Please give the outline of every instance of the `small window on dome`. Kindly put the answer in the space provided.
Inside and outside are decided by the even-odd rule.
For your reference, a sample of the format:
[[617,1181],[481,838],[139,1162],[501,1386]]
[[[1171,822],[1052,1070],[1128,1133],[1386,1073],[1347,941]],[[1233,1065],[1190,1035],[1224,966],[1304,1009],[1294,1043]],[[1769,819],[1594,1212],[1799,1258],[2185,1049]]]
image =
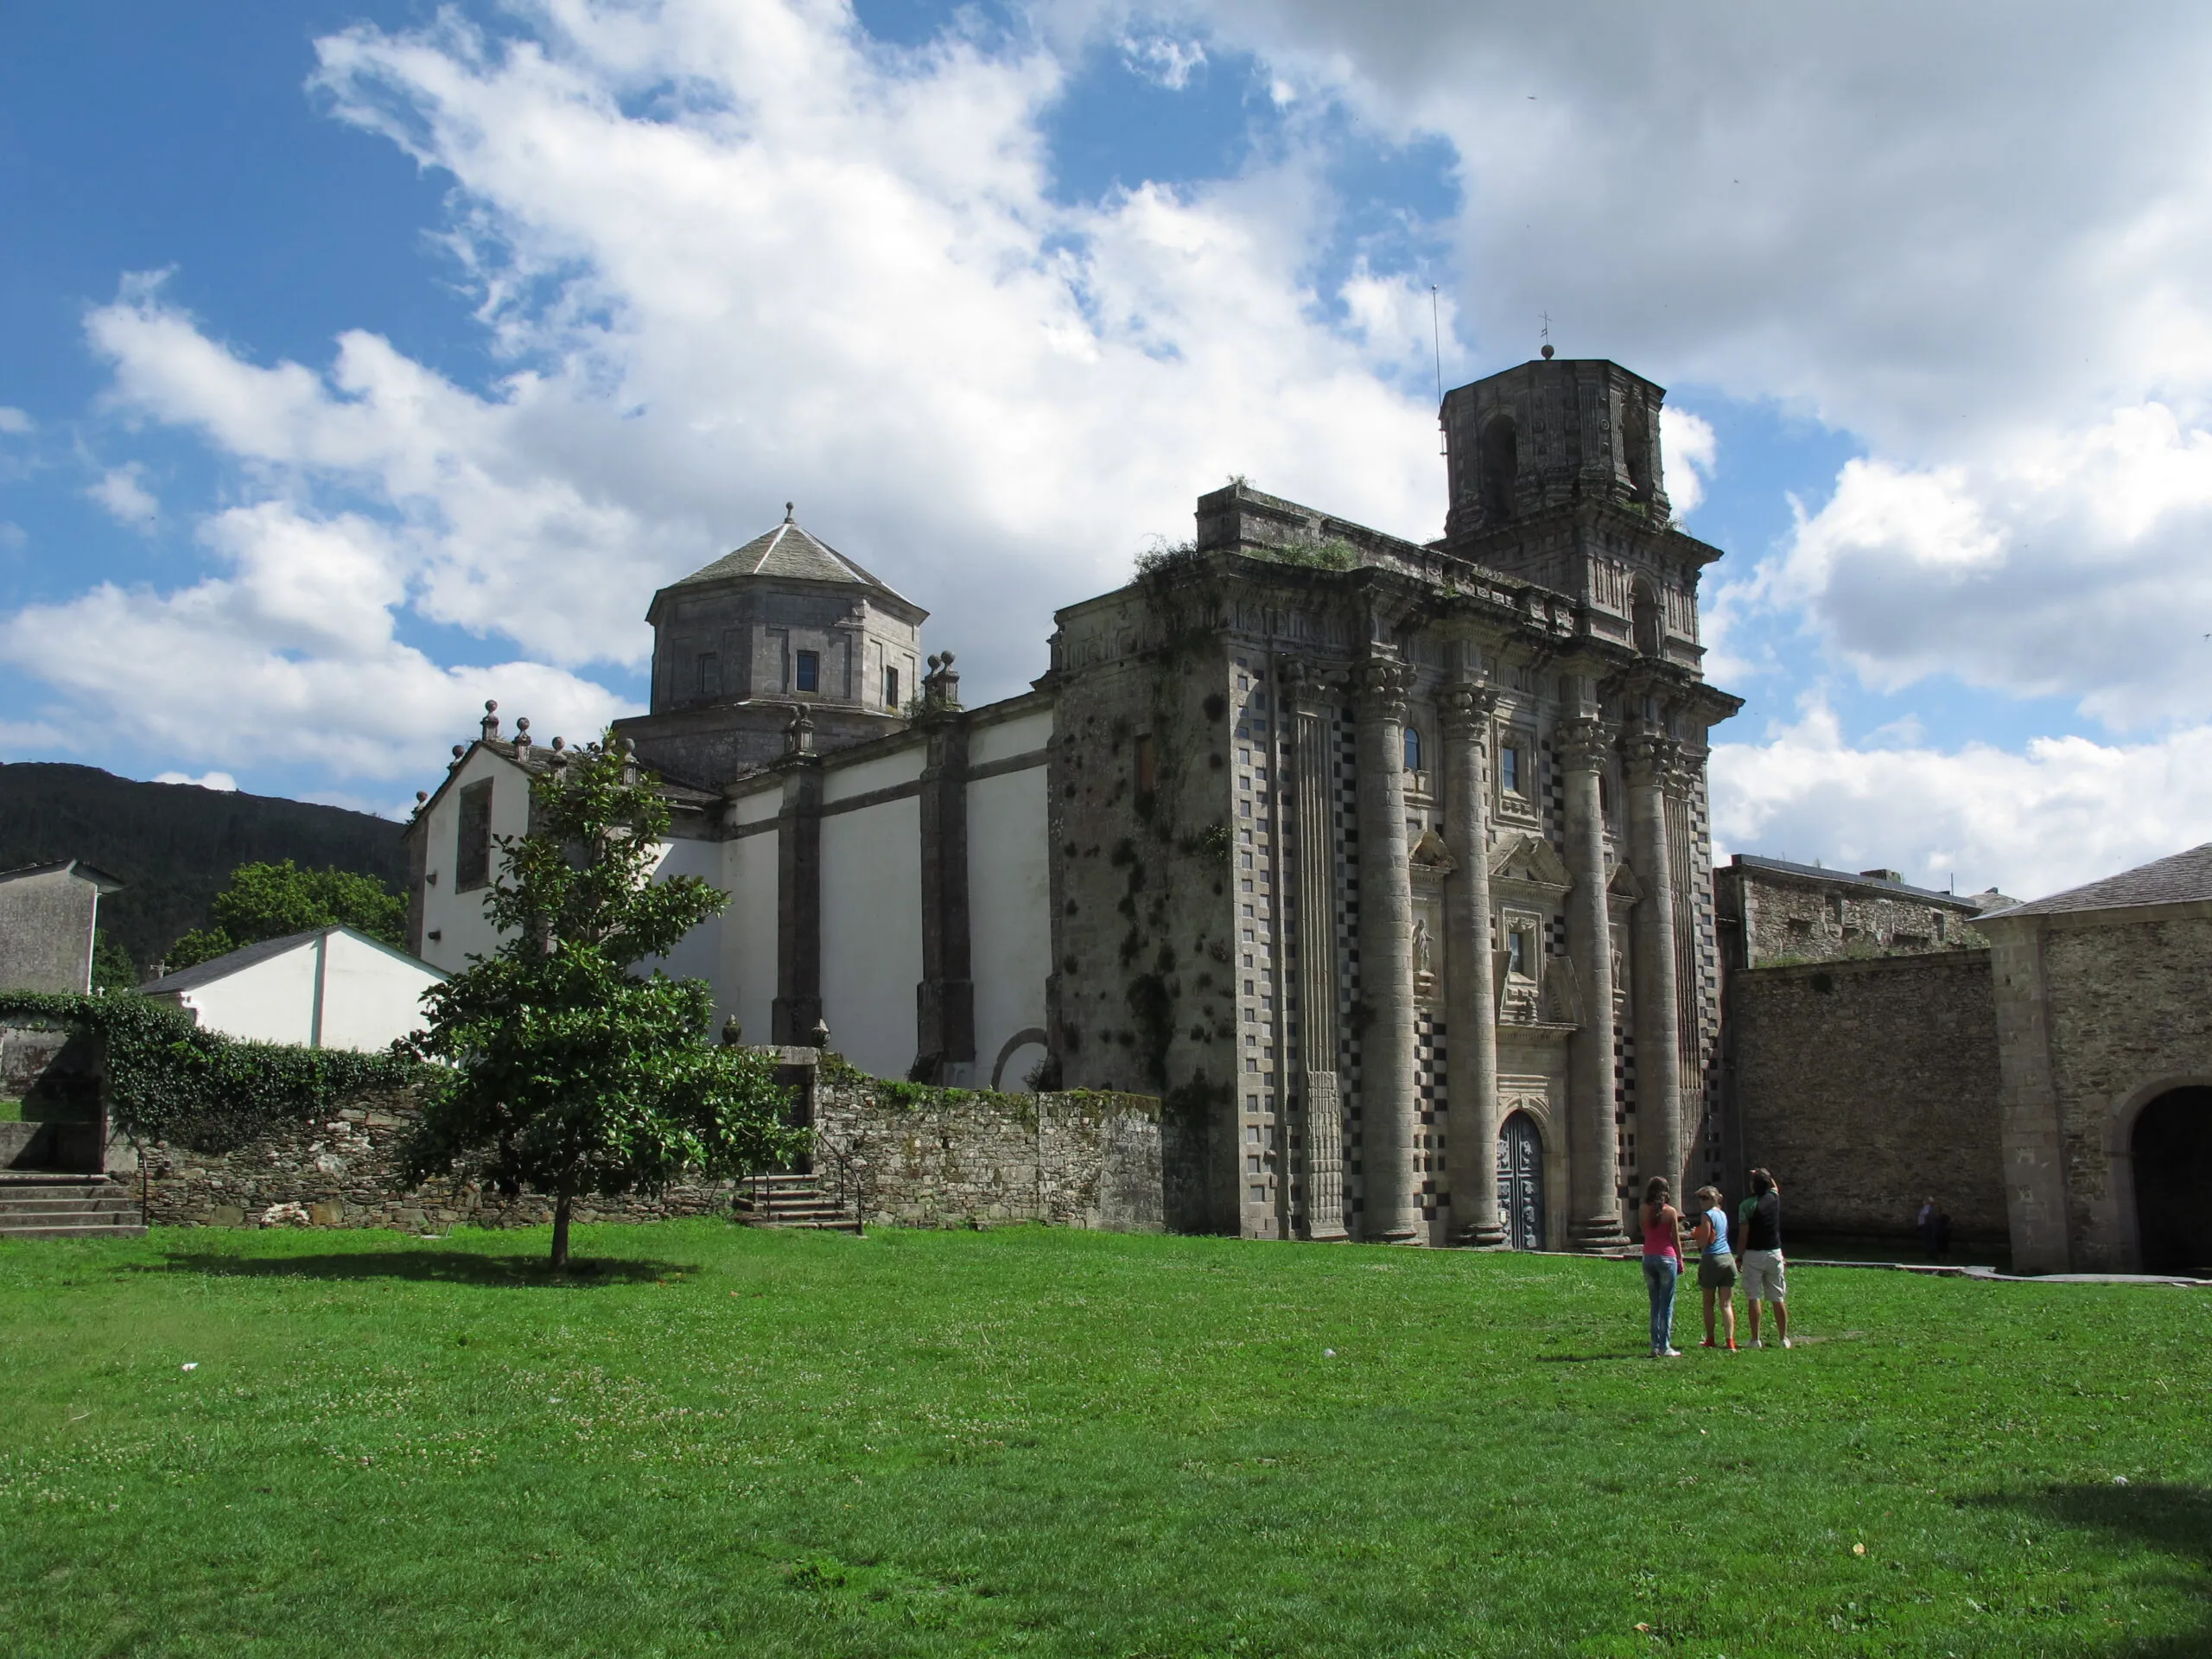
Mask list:
[[799,651],[795,653],[793,688],[798,692],[814,694],[819,691],[820,669],[819,653],[810,651]]

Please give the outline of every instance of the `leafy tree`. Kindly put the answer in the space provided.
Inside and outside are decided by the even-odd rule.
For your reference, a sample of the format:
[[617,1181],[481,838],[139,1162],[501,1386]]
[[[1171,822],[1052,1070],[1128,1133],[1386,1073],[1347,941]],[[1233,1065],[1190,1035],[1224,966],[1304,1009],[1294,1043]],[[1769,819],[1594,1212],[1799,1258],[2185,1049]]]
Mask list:
[[99,992],[123,992],[135,989],[140,981],[139,970],[129,954],[105,927],[95,928],[92,976],[92,988]]
[[347,925],[388,944],[404,947],[407,901],[373,877],[338,869],[302,870],[289,859],[277,862],[253,862],[238,866],[211,907],[211,925],[186,933],[165,953],[164,968],[172,971],[192,966],[251,944],[336,925]]
[[426,994],[429,1027],[410,1040],[419,1057],[444,1063],[405,1155],[410,1179],[451,1173],[474,1176],[511,1197],[525,1187],[555,1197],[552,1267],[567,1266],[571,1211],[578,1196],[657,1191],[685,1173],[729,1179],[787,1160],[804,1148],[805,1134],[782,1122],[785,1097],[764,1055],[713,1040],[708,985],[633,971],[722,908],[728,896],[694,876],[652,880],[670,817],[663,798],[610,737],[533,784],[532,834],[498,838],[499,870],[484,904],[504,943]]

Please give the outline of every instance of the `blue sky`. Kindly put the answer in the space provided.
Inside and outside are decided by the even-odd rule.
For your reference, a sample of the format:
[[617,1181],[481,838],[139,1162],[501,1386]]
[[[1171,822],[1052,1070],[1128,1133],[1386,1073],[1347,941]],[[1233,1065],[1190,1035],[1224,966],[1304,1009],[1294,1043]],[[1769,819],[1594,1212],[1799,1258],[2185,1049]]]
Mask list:
[[929,606],[980,696],[1010,691],[1040,669],[1051,609],[1112,582],[1149,534],[1186,534],[1191,498],[1229,473],[1408,535],[1436,532],[1432,283],[1447,385],[1529,356],[1544,315],[1562,352],[1614,357],[1670,387],[1669,480],[1689,529],[1727,550],[1705,595],[1713,676],[1749,700],[1713,757],[1720,845],[2034,892],[2212,837],[2212,579],[2201,550],[2212,512],[2212,321],[2196,296],[2212,186],[2200,86],[2212,34],[2187,8],[2138,8],[2122,28],[2059,7],[1993,47],[1968,6],[1916,7],[1908,54],[1886,14],[1754,22],[1719,3],[1625,21],[1609,9],[1255,4],[976,6],[816,0],[189,8],[99,0],[12,16],[0,97],[0,751],[397,810],[488,694],[544,731],[580,730],[640,702],[649,593],[801,503],[800,518]]

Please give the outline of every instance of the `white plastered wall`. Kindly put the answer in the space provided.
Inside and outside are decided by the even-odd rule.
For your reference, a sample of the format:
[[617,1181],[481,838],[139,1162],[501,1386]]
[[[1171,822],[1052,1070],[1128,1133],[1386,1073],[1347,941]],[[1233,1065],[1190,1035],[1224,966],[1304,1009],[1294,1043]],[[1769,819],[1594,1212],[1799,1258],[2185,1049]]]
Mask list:
[[195,1014],[200,1027],[245,1040],[302,1045],[309,1043],[314,1023],[317,960],[315,941],[309,939],[279,955],[263,959],[224,977],[199,985],[181,994],[181,1004]]
[[[715,988],[715,1023],[734,1010],[726,1005],[720,974],[722,936],[729,917],[727,906],[722,913],[709,918],[692,930],[664,957],[639,964],[639,972],[658,969],[675,979],[704,978]],[[654,873],[656,881],[682,875],[694,875],[727,892],[722,868],[722,843],[677,838],[663,843]]]
[[[1041,765],[970,783],[967,797],[969,887],[971,968],[975,986],[976,1084],[988,1086],[1001,1051],[1017,1033],[1046,1027],[1046,982],[1052,970],[1046,769]],[[1052,714],[1047,710],[983,728],[970,739],[970,767],[1045,749],[1052,740]],[[1041,1045],[1022,1046],[1008,1057],[999,1086],[1010,1091],[1027,1089],[1027,1074],[1046,1054]]]
[[326,936],[320,1046],[366,1052],[380,1050],[426,1023],[420,996],[441,978],[435,970],[397,952],[340,931]]
[[499,863],[496,837],[528,833],[530,774],[494,751],[480,747],[470,753],[430,810],[424,869],[422,957],[434,966],[450,973],[466,966],[469,957],[491,954],[499,937],[482,913],[483,888],[459,893],[453,889],[459,834],[460,797],[463,787],[488,778],[493,783],[491,820],[495,870]]
[[922,975],[918,801],[911,796],[858,810],[825,815],[821,823],[822,992],[832,1046],[855,1065],[878,1076],[903,1077],[915,1058],[917,988]]
[[194,1014],[201,1027],[241,1039],[376,1052],[424,1024],[420,995],[442,977],[435,970],[399,951],[335,931],[176,995],[175,1000]]

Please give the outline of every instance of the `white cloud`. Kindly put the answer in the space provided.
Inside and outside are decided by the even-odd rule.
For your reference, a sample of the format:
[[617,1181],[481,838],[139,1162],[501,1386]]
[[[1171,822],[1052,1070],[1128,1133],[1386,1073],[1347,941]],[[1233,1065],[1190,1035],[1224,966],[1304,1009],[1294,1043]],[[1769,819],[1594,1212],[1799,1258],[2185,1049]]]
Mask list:
[[[652,589],[759,531],[796,498],[801,520],[935,610],[931,642],[959,649],[976,696],[1005,695],[1042,670],[1053,607],[1120,582],[1147,532],[1186,535],[1194,496],[1234,472],[1405,534],[1434,534],[1444,504],[1427,389],[1403,396],[1378,374],[1425,357],[1425,295],[1363,270],[1339,296],[1302,282],[1337,211],[1316,153],[1294,147],[1247,175],[1203,188],[1139,188],[1076,210],[1054,204],[1039,124],[1062,80],[1059,63],[1034,47],[991,54],[962,38],[899,53],[866,40],[836,4],[672,3],[646,11],[613,4],[548,8],[541,41],[498,44],[451,16],[413,34],[357,28],[321,41],[321,83],[340,118],[384,135],[457,181],[450,245],[480,291],[484,324],[512,368],[486,390],[461,387],[371,333],[343,334],[329,364],[262,363],[208,334],[154,276],[136,277],[87,320],[119,413],[197,431],[264,499],[211,518],[200,537],[223,572],[173,594],[106,588],[18,615],[0,648],[91,707],[130,704],[197,754],[291,756],[388,776],[406,744],[487,690],[602,717],[618,701],[576,676],[594,663],[639,666],[650,643],[641,616]],[[151,680],[74,669],[60,646],[97,630],[168,675],[237,655],[222,697],[154,696]],[[397,642],[408,613],[512,643],[518,661],[501,671],[443,669]],[[1150,60],[1172,76],[1196,67],[1195,49]]]
[[0,405],[0,435],[27,435],[35,429],[35,423],[26,411],[17,407]]
[[202,538],[228,572],[167,595],[105,583],[73,601],[27,607],[0,624],[0,656],[73,700],[76,743],[122,730],[143,746],[228,766],[305,765],[349,776],[386,779],[426,772],[452,737],[469,734],[483,699],[498,698],[508,714],[529,713],[542,733],[594,733],[630,708],[601,687],[550,666],[521,660],[493,667],[442,667],[394,637],[394,607],[404,595],[404,553],[392,531],[356,516],[311,520],[284,504],[267,503],[219,513],[203,527]]
[[1718,440],[1713,428],[1705,418],[1671,404],[1662,404],[1661,411],[1661,450],[1665,473],[1665,485],[1672,514],[1679,518],[1692,513],[1705,498],[1707,480],[1717,466]]
[[1194,73],[1204,67],[1208,59],[1203,44],[1196,40],[1181,40],[1164,34],[1141,36],[1123,35],[1121,43],[1124,62],[1133,73],[1171,90],[1185,90]]
[[1896,868],[1914,883],[1942,887],[1955,876],[1961,892],[1997,886],[2017,899],[2042,896],[2212,839],[2212,726],[2197,724],[2137,745],[2101,744],[2080,737],[2036,740],[2022,754],[1975,743],[1948,753],[1911,743],[1872,751],[1845,743],[1832,714],[1816,702],[1796,722],[1757,742],[1718,742],[1711,757],[1716,858],[1751,851],[1852,868]]
[[177,771],[168,771],[157,774],[152,781],[161,784],[190,785],[220,792],[236,792],[238,786],[235,778],[227,772],[212,770],[196,777]]
[[160,503],[141,483],[143,469],[137,462],[106,470],[99,480],[85,491],[86,495],[105,510],[120,523],[133,529],[151,530],[160,517]]

